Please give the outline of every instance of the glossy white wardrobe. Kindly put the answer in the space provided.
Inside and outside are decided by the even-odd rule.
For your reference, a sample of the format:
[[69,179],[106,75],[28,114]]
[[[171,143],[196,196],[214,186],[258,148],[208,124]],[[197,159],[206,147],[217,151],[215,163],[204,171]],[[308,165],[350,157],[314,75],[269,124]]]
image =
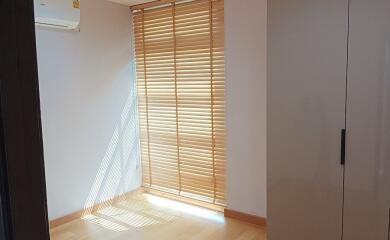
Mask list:
[[[269,0],[268,53],[268,240],[389,240],[390,180],[390,0]],[[343,139],[343,128],[346,134]]]

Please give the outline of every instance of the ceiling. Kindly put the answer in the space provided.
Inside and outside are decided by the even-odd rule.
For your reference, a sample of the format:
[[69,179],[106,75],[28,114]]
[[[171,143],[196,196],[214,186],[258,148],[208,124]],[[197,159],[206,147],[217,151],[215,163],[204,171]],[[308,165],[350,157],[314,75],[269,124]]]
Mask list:
[[140,4],[148,2],[152,2],[156,0],[109,0],[109,1],[122,4],[129,6]]

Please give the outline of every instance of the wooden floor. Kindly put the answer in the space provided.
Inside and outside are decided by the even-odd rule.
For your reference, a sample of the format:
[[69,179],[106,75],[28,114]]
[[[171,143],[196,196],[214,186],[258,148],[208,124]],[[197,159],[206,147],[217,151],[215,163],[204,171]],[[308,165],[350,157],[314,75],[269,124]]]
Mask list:
[[91,214],[87,214],[82,218],[60,226],[51,229],[51,240],[109,240],[113,239],[118,240],[198,240],[265,240],[265,229],[254,225],[231,219],[226,219],[219,213],[146,194],[138,194],[128,199],[117,202],[103,209]]

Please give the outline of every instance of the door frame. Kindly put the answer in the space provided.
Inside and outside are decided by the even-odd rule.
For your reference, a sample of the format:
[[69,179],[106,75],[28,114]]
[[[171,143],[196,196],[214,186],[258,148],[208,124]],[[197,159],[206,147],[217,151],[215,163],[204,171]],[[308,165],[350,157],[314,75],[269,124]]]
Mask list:
[[8,234],[7,239],[18,240],[34,239],[45,240],[50,240],[46,198],[46,188],[45,179],[41,120],[35,36],[34,9],[33,0],[0,0],[0,86],[0,145],[1,153],[0,157],[1,181],[1,194],[4,194],[2,203],[4,214],[5,227]]

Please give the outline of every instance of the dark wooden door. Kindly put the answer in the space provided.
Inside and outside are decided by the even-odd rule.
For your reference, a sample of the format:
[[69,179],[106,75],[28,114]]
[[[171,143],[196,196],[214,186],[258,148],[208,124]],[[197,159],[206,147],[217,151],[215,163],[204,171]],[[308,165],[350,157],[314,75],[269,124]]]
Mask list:
[[0,159],[1,163],[0,167],[2,176],[1,181],[2,216],[4,220],[3,229],[10,234],[4,239],[20,240],[33,239],[46,240],[50,239],[47,214],[42,137],[40,114],[39,93],[36,57],[34,17],[33,8],[33,0],[0,0],[0,109],[1,119],[0,134],[1,152]]

